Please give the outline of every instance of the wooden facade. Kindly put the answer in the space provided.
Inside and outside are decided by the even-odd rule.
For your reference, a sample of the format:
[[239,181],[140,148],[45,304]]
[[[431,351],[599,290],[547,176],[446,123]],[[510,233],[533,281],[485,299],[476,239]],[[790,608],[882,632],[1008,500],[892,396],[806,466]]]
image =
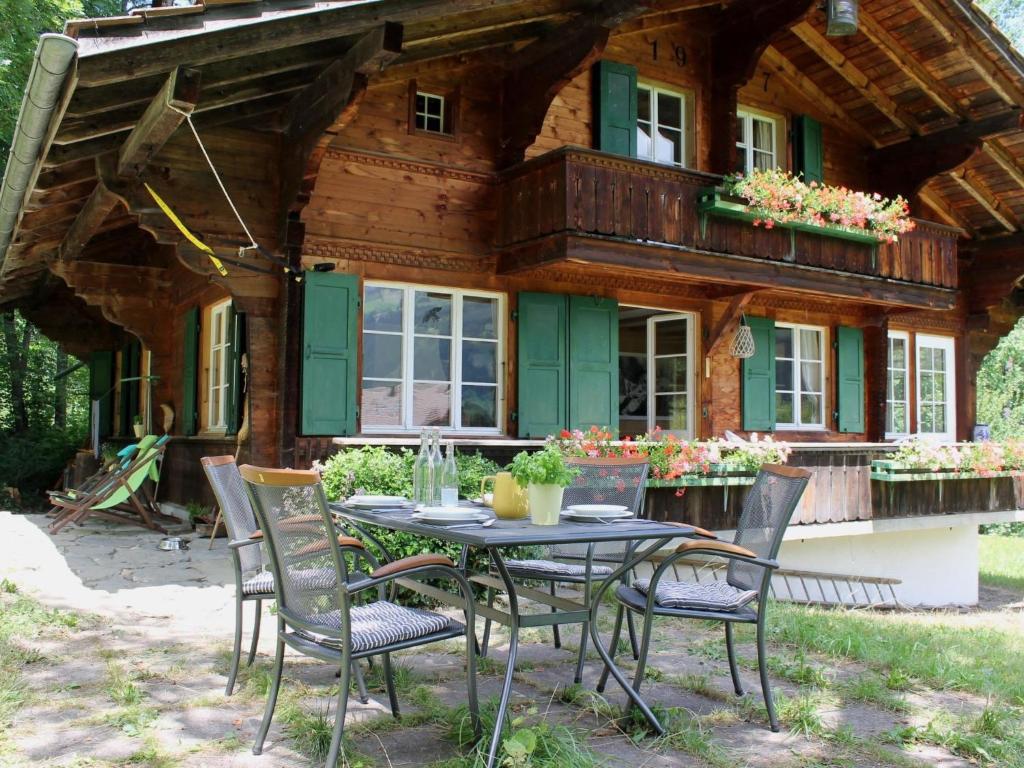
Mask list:
[[[272,1],[159,9],[67,28],[80,45],[0,271],[0,303],[18,308],[78,356],[140,340],[155,380],[145,415],[153,427],[162,424],[161,404],[173,410],[177,468],[202,453],[235,447],[256,463],[305,465],[331,451],[333,433],[309,428],[303,401],[311,350],[306,294],[322,273],[355,276],[356,296],[369,284],[416,286],[450,295],[494,297],[495,329],[470,342],[495,344],[493,380],[449,379],[494,404],[493,426],[450,430],[453,434],[516,437],[531,403],[547,394],[522,391],[521,295],[593,296],[656,333],[659,319],[686,318],[686,436],[707,438],[744,430],[744,369],[727,344],[743,315],[814,332],[816,383],[807,390],[820,423],[777,430],[781,439],[823,443],[881,442],[886,436],[892,335],[905,340],[906,433],[919,432],[918,339],[949,339],[955,439],[968,439],[974,424],[973,379],[982,358],[1021,315],[1018,283],[1024,276],[1024,129],[1024,65],[979,12],[955,0],[864,0],[858,35],[826,39],[823,13],[808,0],[755,0],[651,2],[556,0],[319,2],[301,11]],[[785,170],[799,167],[794,128],[808,118],[821,128],[820,160],[824,183],[908,198],[918,227],[894,244],[874,245],[811,233],[770,230],[702,211],[699,196],[741,165],[754,140],[737,141],[749,123],[772,135],[771,162]],[[365,315],[359,311],[349,348],[331,352],[352,388],[320,381],[325,400],[348,399],[355,435],[415,434],[416,409],[438,394],[399,367],[400,386],[370,367]],[[669,118],[654,140],[670,135],[680,146],[677,163],[601,150],[598,67],[609,62],[628,69]],[[839,328],[856,328],[862,341],[862,419],[855,431],[840,431],[837,370]],[[161,212],[143,184],[148,184],[226,264],[226,277]],[[366,407],[399,409],[392,389],[421,392],[402,396],[402,429],[366,428]],[[196,142],[187,114],[260,251],[242,249],[249,241]],[[229,299],[241,326],[216,330],[214,307]],[[201,496],[192,482],[169,489],[177,501]],[[435,99],[439,131],[427,128],[428,100]],[[647,412],[664,397],[649,385]],[[384,406],[364,395],[374,380]],[[247,396],[212,402],[233,387]],[[870,486],[859,483],[856,496],[871,499]]]

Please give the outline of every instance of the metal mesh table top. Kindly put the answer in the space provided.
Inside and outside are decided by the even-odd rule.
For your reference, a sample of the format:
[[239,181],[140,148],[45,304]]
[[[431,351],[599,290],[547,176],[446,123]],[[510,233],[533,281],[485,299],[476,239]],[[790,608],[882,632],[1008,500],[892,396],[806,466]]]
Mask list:
[[[330,503],[331,510],[336,514],[356,522],[388,528],[482,548],[603,542],[614,541],[637,541],[692,536],[694,532],[691,526],[667,525],[653,521],[637,520],[609,523],[590,523],[563,521],[556,525],[547,526],[535,525],[528,518],[519,520],[499,520],[490,527],[456,527],[428,524],[412,519],[413,509],[367,509],[350,507],[338,502]],[[479,511],[494,515],[487,507],[478,507]]]

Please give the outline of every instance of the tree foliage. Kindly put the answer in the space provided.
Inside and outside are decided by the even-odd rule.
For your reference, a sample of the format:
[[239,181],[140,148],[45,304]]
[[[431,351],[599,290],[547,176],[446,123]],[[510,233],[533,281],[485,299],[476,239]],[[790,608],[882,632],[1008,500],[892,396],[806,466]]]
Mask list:
[[978,372],[977,385],[977,404],[978,422],[990,424],[992,436],[996,438],[1019,438],[1024,436],[1024,320],[1022,320],[998,344],[986,357]]
[[978,0],[978,5],[994,20],[1001,30],[1014,44],[1019,49],[1024,47],[1024,0]]
[[0,158],[0,172],[6,164],[11,141],[20,110],[24,92],[39,35],[48,32],[61,32],[65,21],[74,18],[110,16],[121,12],[121,0],[1,0],[0,5]]

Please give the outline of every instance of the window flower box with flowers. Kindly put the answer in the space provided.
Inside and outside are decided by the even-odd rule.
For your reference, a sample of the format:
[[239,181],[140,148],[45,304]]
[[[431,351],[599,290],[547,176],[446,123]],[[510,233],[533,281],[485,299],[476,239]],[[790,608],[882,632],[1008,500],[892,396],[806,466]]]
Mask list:
[[769,436],[759,439],[755,433],[749,442],[737,443],[715,439],[707,442],[685,441],[659,429],[641,436],[617,438],[606,428],[593,426],[588,430],[562,431],[557,438],[551,438],[568,458],[621,458],[640,457],[647,458],[650,466],[647,488],[677,488],[679,496],[686,487],[753,485],[757,470],[764,463],[786,463],[791,450],[785,443],[773,441]]
[[939,444],[917,438],[912,438],[900,443],[890,459],[872,461],[870,479],[881,482],[910,482],[1004,478],[1024,475],[1024,441],[1017,440],[999,441],[989,441],[959,445]]
[[876,246],[880,243],[895,243],[900,235],[912,231],[916,224],[909,216],[909,206],[901,196],[891,199],[879,195],[824,185],[814,181],[807,183],[789,173],[778,170],[755,170],[748,174],[736,174],[725,177],[722,186],[703,190],[698,197],[702,237],[705,233],[707,216],[712,215],[739,219],[767,229],[782,228],[791,231],[791,257],[795,257],[795,232],[799,231]]

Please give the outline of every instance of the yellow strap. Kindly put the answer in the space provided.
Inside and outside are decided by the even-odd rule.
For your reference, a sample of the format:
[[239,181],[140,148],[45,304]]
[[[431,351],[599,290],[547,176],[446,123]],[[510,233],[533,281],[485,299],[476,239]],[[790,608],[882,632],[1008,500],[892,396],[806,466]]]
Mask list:
[[178,229],[194,246],[208,255],[208,257],[221,276],[227,276],[228,272],[224,265],[216,256],[214,250],[194,236],[170,208],[154,190],[147,183],[143,183],[146,189],[160,208]]

